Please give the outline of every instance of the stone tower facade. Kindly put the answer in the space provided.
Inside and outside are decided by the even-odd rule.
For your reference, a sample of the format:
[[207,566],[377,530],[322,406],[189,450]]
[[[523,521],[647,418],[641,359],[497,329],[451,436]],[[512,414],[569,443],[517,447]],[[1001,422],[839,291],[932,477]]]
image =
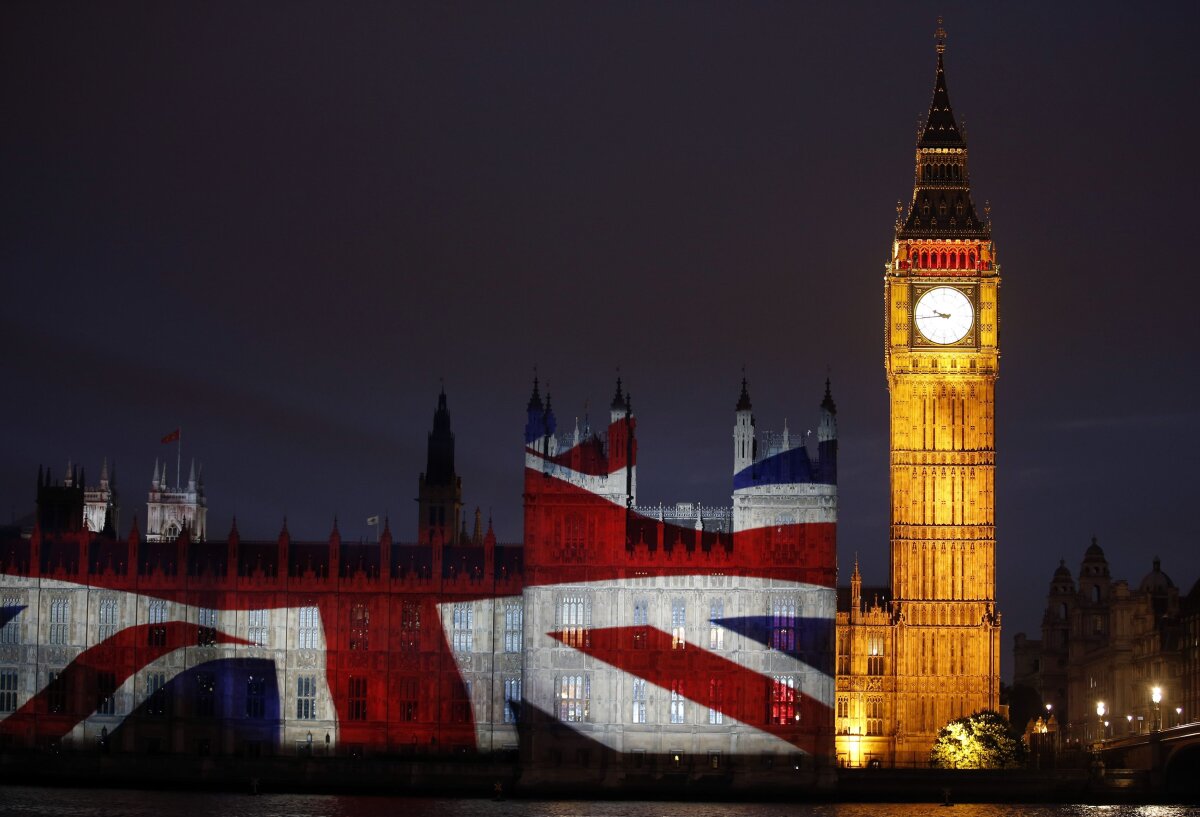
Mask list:
[[85,526],[89,531],[100,532],[109,528],[114,532],[119,529],[119,511],[115,467],[110,471],[107,459],[102,462],[99,484],[94,487],[84,487],[84,520]]
[[904,626],[898,631],[895,706],[897,760],[924,760],[939,729],[955,717],[999,706],[1000,619],[995,602],[994,426],[995,384],[998,373],[998,294],[1000,279],[989,222],[979,218],[971,198],[966,141],[951,110],[944,68],[945,32],[938,27],[935,87],[927,121],[917,141],[914,191],[906,218],[899,221],[884,282],[886,342],[885,361],[890,396],[891,570],[893,617]]
[[[937,732],[950,720],[984,709],[999,709],[1000,618],[995,601],[994,427],[995,383],[998,373],[998,294],[1000,278],[989,220],[979,217],[971,196],[966,139],[951,109],[944,67],[945,32],[938,26],[935,82],[930,109],[916,142],[914,189],[906,214],[899,204],[891,256],[884,272],[885,367],[890,399],[890,598],[883,603],[891,632],[885,638],[877,616],[857,601],[857,608],[839,620],[839,635],[850,650],[882,650],[881,656],[848,654],[848,675],[838,680],[847,697],[846,717],[839,720],[839,752],[849,764],[877,760],[905,765],[926,763]],[[868,691],[872,697],[870,712],[850,709],[849,704]],[[873,757],[864,757],[858,735],[870,738]]]
[[146,541],[150,543],[175,541],[186,528],[192,541],[205,541],[207,533],[207,509],[202,470],[198,473],[195,461],[192,461],[186,485],[177,485],[172,489],[168,483],[168,467],[164,460],[160,471],[157,459],[147,502]]

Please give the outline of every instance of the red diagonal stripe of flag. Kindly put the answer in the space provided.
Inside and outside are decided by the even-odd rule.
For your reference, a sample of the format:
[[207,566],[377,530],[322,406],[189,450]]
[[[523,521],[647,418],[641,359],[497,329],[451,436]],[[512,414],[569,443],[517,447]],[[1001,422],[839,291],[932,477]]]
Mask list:
[[164,436],[160,441],[164,444],[174,442],[180,440],[180,429],[178,428]]
[[[613,627],[590,630],[578,641],[569,634],[550,631],[547,635],[627,673],[644,679],[664,689],[676,689],[685,697],[703,706],[710,706],[736,720],[766,732],[811,753],[816,749],[816,735],[827,731],[832,726],[830,709],[812,697],[778,684],[773,679],[690,643],[683,649],[674,648],[672,635],[654,628],[634,627]],[[772,705],[789,696],[794,696],[794,711],[799,716],[792,724],[772,723]],[[720,700],[707,700],[708,679],[723,679],[724,694]],[[646,635],[645,649],[630,650],[635,630]]]
[[[33,725],[40,715],[39,734],[44,737],[60,738],[72,730],[78,721],[87,717],[95,708],[90,700],[84,710],[66,711],[57,719],[43,717],[49,713],[48,702],[57,692],[70,700],[69,691],[82,689],[93,690],[98,689],[99,673],[112,670],[115,683],[114,692],[139,668],[134,666],[121,666],[115,659],[119,652],[136,647],[140,648],[140,666],[144,666],[173,651],[197,643],[197,625],[174,621],[161,624],[144,624],[125,628],[104,641],[85,650],[53,681],[12,714],[0,723],[0,735],[18,735]],[[248,641],[217,631],[216,644],[249,645]],[[146,646],[149,632],[154,629],[161,629],[161,644]]]

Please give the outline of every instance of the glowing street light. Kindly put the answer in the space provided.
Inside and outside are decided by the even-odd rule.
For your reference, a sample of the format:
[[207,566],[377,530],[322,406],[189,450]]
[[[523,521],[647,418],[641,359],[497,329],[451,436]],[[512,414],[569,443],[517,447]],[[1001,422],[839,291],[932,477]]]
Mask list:
[[1183,711],[1182,707],[1176,707],[1176,714],[1177,716],[1175,725],[1178,726],[1182,723],[1182,711]]
[[1151,690],[1151,699],[1154,704],[1154,730],[1161,730],[1161,713],[1160,706],[1163,696],[1161,687],[1156,685]]
[[1096,713],[1098,717],[1100,731],[1099,734],[1099,740],[1104,740],[1104,728],[1107,724],[1104,720],[1104,716],[1107,710],[1103,701],[1098,701],[1096,707]]

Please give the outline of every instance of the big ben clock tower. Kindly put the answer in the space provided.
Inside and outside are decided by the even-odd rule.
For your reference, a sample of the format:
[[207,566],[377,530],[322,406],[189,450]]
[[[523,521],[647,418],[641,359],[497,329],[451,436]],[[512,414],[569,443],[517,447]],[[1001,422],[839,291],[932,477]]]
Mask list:
[[980,218],[971,199],[966,141],[951,108],[944,69],[945,33],[938,21],[936,78],[930,110],[916,142],[914,192],[906,214],[900,206],[891,256],[884,277],[886,369],[890,398],[891,574],[895,672],[894,712],[896,762],[925,762],[936,734],[949,720],[981,710],[999,708],[1000,617],[995,604],[994,396],[998,367],[998,297],[1000,277],[989,221]]

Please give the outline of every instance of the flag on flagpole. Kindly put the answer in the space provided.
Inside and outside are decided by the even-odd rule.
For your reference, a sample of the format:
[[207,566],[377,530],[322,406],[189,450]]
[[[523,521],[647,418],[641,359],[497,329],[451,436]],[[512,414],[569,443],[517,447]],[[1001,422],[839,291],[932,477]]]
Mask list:
[[379,524],[379,515],[375,515],[367,518],[367,525],[375,525]]
[[178,428],[164,436],[161,440],[161,443],[165,444],[177,441],[180,439],[180,429]]

